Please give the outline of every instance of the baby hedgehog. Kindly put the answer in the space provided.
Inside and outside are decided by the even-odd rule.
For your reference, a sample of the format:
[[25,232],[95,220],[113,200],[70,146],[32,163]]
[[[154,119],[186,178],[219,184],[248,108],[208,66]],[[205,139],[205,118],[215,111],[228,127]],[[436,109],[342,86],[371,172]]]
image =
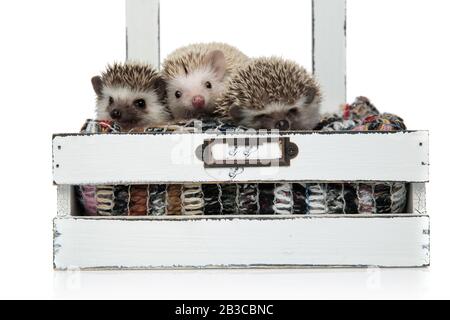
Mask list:
[[248,57],[236,48],[223,43],[206,43],[204,44],[195,44],[184,47],[178,49],[168,56],[163,65],[162,73],[163,77],[167,84],[167,104],[175,120],[185,120],[207,118],[211,116],[215,110],[217,98],[225,91],[230,77],[237,69],[248,61]]
[[123,131],[129,131],[133,129],[142,128],[152,125],[157,125],[169,121],[170,116],[164,105],[165,93],[165,84],[161,77],[155,69],[148,65],[132,63],[110,65],[102,75],[92,78],[92,84],[97,96],[97,118],[100,120],[112,120],[118,123]]
[[240,69],[230,82],[227,92],[219,99],[217,112],[219,116],[229,119],[237,124],[248,128],[259,129],[298,130],[312,130],[320,120],[320,111],[321,95],[319,85],[307,71],[294,62],[273,57],[255,59],[245,67]]

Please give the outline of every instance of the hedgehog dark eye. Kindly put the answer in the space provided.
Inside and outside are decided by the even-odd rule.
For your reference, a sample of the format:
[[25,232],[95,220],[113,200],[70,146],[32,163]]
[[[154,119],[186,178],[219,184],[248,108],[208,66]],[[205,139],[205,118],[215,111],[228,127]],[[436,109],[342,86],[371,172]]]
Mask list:
[[133,104],[136,108],[141,109],[145,109],[146,107],[146,103],[144,99],[137,99],[139,100],[135,100]]
[[182,96],[182,92],[180,91],[176,91],[175,93],[175,97],[178,99],[180,99]]
[[112,105],[114,103],[114,99],[111,97],[109,97],[109,105]]
[[293,108],[289,110],[289,114],[292,115],[297,115],[299,112],[298,108]]
[[206,88],[208,89],[212,89],[212,86],[211,81],[210,83],[209,81],[205,83]]
[[270,120],[273,118],[269,115],[265,114],[259,114],[261,115],[256,115],[254,118],[255,121],[263,121]]

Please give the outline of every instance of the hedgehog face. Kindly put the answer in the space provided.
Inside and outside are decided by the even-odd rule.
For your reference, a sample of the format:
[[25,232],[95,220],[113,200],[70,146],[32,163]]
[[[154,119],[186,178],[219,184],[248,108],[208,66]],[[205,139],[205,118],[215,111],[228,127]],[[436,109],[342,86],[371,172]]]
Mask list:
[[153,91],[146,91],[134,90],[124,87],[108,87],[104,86],[99,97],[97,103],[97,113],[98,119],[112,120],[118,123],[121,127],[123,131],[129,131],[136,128],[140,128],[163,123],[169,120],[169,115],[160,101],[157,93]]
[[206,117],[214,112],[216,105],[216,101],[225,90],[224,80],[226,71],[226,63],[224,54],[220,51],[213,51],[204,58],[202,66],[191,70],[185,68],[183,73],[173,77],[167,80],[167,98],[168,106],[172,114],[175,119],[190,119]]
[[170,116],[163,105],[165,97],[165,82],[156,70],[151,65],[130,62],[123,64],[119,64],[109,65],[103,75],[92,78],[92,84],[97,96],[97,115],[99,120],[112,120],[118,123],[123,131],[128,131],[153,125],[161,124],[170,120]]
[[210,114],[214,111],[217,98],[222,94],[225,89],[222,79],[217,76],[211,69],[202,69],[186,75],[181,76],[169,81],[167,89],[168,100],[168,105],[175,119],[187,119],[198,118]]
[[235,106],[230,109],[230,115],[233,120],[240,125],[249,128],[258,129],[265,129],[269,130],[276,129],[281,131],[298,130],[312,130],[320,120],[319,105],[313,101],[307,101],[307,98],[302,98],[293,104],[285,104],[278,102],[265,105],[263,109],[259,110]]

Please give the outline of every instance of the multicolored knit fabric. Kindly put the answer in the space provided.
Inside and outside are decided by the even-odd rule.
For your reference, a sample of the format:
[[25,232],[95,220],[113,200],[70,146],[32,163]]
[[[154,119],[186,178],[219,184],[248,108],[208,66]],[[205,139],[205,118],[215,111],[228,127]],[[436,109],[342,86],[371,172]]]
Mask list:
[[400,117],[390,114],[381,114],[383,115],[370,116],[364,119],[361,124],[352,129],[354,131],[399,131],[406,130],[406,127],[403,121]]
[[306,185],[304,184],[297,183],[292,185],[293,199],[293,214],[298,214],[303,215],[308,213],[308,201],[306,191]]
[[258,185],[259,191],[259,207],[260,211],[259,214],[264,215],[271,215],[275,214],[274,208],[275,198],[275,184],[260,184]]
[[177,216],[182,214],[182,186],[180,185],[168,185],[167,188],[166,192],[166,196],[167,214],[169,215],[173,215]]
[[154,216],[163,216],[168,214],[167,209],[167,201],[166,203],[167,195],[167,185],[150,185],[149,188],[149,215]]
[[221,215],[223,210],[223,205],[221,200],[222,194],[222,189],[220,185],[216,184],[206,184],[202,186],[204,198],[204,215]]
[[77,193],[81,203],[85,211],[85,215],[88,216],[97,216],[97,208],[96,191],[96,187],[94,186],[79,186],[81,187],[77,187]]
[[191,184],[187,185],[182,185],[181,198],[182,215],[192,216],[199,215],[204,215],[204,208],[205,204],[204,197],[202,189],[202,185],[198,184]]
[[130,212],[129,205],[131,201],[130,198],[130,190],[131,186],[119,185],[114,187],[114,207],[112,213],[113,216],[126,216],[130,215]]
[[292,184],[283,183],[285,184],[275,184],[273,210],[276,215],[290,215],[294,214],[294,199],[292,187]]
[[238,204],[238,185],[236,184],[222,184],[221,187],[222,192],[221,197],[221,201],[223,209],[222,213],[224,214],[222,215],[235,215],[239,213],[238,210],[239,205]]
[[259,197],[258,184],[239,184],[238,187],[237,198],[238,206],[238,210],[239,214],[246,215],[254,215],[258,214],[259,210],[258,197]]
[[149,190],[149,186],[145,185],[134,185],[129,188],[129,202],[128,209],[129,207],[128,214],[130,216],[147,216],[148,214]]
[[358,97],[353,104],[342,105],[340,114],[325,115],[321,122],[316,126],[315,130],[320,131],[402,131],[407,129],[403,119],[395,115],[387,113],[381,114],[376,107],[372,104],[368,98],[364,97]]

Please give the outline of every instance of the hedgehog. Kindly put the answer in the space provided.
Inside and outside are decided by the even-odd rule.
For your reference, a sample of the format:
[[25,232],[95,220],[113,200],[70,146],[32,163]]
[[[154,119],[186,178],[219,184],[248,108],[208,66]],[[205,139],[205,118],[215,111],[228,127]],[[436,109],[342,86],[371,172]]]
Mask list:
[[111,120],[117,122],[123,131],[127,131],[150,126],[164,124],[170,120],[170,115],[165,106],[165,82],[157,71],[149,65],[130,62],[123,64],[117,63],[107,66],[106,71],[100,76],[96,76],[92,78],[92,83],[94,90],[97,95],[97,119],[102,120]]
[[291,130],[313,130],[320,119],[320,106],[322,99],[320,88],[316,80],[302,67],[295,62],[276,57],[254,59],[236,73],[230,81],[228,89],[218,100],[216,112],[217,116],[241,126],[254,129],[276,129],[284,131]]
[[163,64],[162,73],[163,77],[167,84],[167,105],[172,115],[175,120],[186,120],[208,118],[212,116],[216,106],[216,99],[221,96],[226,89],[228,81],[238,68],[248,62],[249,58],[246,55],[236,48],[224,43],[201,43],[186,46],[176,50],[168,56]]

